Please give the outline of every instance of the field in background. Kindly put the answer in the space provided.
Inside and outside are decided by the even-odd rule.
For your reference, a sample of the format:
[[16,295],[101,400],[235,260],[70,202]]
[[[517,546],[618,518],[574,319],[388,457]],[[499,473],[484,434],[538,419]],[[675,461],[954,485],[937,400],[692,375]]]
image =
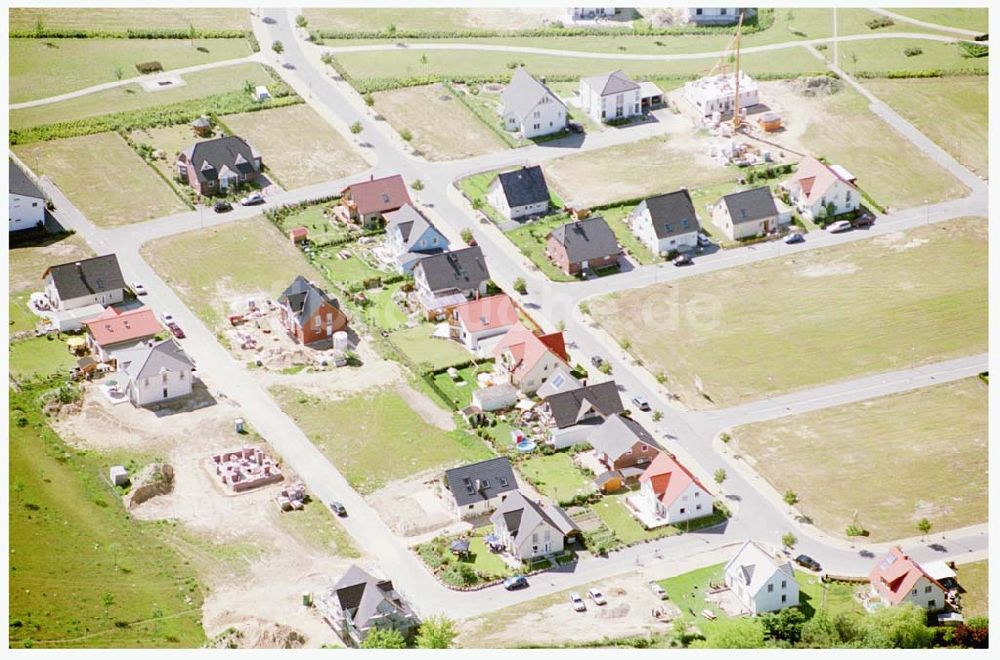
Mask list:
[[[970,58],[962,58],[962,51],[956,43],[941,42],[922,39],[900,39],[873,40],[846,42],[841,43],[839,49],[839,63],[842,69],[849,74],[856,72],[873,71],[880,72],[898,70],[915,70],[938,69],[949,71],[961,70],[988,71],[988,57]],[[908,57],[904,51],[909,48],[919,48],[922,53]],[[826,52],[827,56],[831,56],[832,47]]]
[[193,25],[196,29],[213,30],[246,30],[250,28],[248,10],[239,8],[215,8],[199,7],[195,10],[188,8],[10,8],[9,13],[9,26],[11,31],[35,31],[40,19],[45,29],[64,29],[120,32],[130,29],[187,29]]
[[983,7],[979,8],[892,8],[893,13],[907,16],[915,19],[946,26],[979,31],[985,33],[989,30],[988,8]]
[[312,7],[302,10],[308,20],[310,29],[319,29],[353,31],[367,31],[386,30],[391,25],[401,31],[434,31],[479,29],[512,30],[541,27],[544,19],[555,20],[564,13],[558,9],[532,10],[504,8],[452,8],[430,9],[343,8],[329,9]]

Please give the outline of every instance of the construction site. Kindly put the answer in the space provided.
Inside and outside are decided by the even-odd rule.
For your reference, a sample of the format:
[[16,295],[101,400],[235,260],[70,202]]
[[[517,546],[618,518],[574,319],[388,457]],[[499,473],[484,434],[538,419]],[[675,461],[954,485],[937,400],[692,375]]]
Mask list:
[[232,493],[238,493],[279,482],[284,478],[278,463],[262,451],[254,447],[245,446],[238,450],[225,452],[212,456],[210,460],[216,474],[224,486]]

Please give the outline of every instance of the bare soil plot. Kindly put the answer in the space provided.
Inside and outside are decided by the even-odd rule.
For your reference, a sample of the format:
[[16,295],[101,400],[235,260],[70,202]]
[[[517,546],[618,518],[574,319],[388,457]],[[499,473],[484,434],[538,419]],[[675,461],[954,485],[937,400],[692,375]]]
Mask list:
[[375,108],[399,132],[406,130],[412,134],[411,144],[428,159],[434,161],[470,157],[504,150],[508,147],[490,128],[486,126],[447,89],[441,84],[403,88],[374,94]]
[[94,253],[81,237],[75,234],[53,237],[44,244],[16,247],[11,247],[8,252],[9,256],[9,293],[37,291],[42,289],[42,275],[46,268],[52,265],[71,262],[92,257]]
[[500,30],[513,30],[544,27],[546,21],[557,20],[564,14],[563,10],[552,8],[528,9],[469,8],[415,9],[344,8],[330,9],[312,7],[304,9],[303,13],[309,21],[309,27],[316,29],[351,31],[379,31],[388,29],[391,24],[401,31],[428,31],[479,29]]
[[10,8],[9,13],[10,31],[29,30],[34,32],[40,19],[44,28],[49,30],[66,29],[121,32],[130,29],[188,29],[192,24],[196,29],[219,30],[249,30],[249,14],[246,9],[236,8],[185,7],[179,8],[74,8]]
[[153,165],[168,178],[172,180],[177,178],[176,160],[179,153],[202,138],[194,134],[193,129],[187,124],[168,126],[136,130],[131,132],[130,137],[136,144],[147,144],[155,149],[163,152],[163,158],[152,161]]
[[[653,374],[667,374],[667,387],[691,407],[727,406],[753,399],[848,378],[987,351],[987,221],[981,218],[965,218],[840,246],[793,255],[619,293],[590,302],[592,316],[617,340],[628,338],[632,351]],[[698,380],[710,401],[699,395]]]
[[976,377],[915,391],[733,429],[734,448],[780,492],[790,489],[800,496],[799,510],[819,527],[831,534],[843,536],[856,511],[858,524],[871,533],[867,540],[879,542],[920,535],[915,524],[926,517],[937,532],[987,521],[988,500],[987,447],[988,386]]
[[152,219],[185,211],[188,209],[168,185],[115,132],[91,135],[30,144],[15,147],[14,151],[36,174],[49,176],[70,200],[92,222],[102,227],[117,226]]
[[293,189],[333,179],[337,179],[368,169],[368,163],[354,150],[353,146],[305,103],[269,110],[224,116],[220,119],[236,134],[245,138],[258,150],[265,165],[284,188]]

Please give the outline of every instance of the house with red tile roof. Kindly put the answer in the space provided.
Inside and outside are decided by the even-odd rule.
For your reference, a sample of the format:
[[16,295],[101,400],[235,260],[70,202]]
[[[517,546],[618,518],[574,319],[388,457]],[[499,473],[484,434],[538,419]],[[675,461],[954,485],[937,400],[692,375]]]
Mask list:
[[[808,155],[799,165],[793,176],[780,184],[781,189],[788,193],[790,201],[800,214],[814,220],[831,215],[835,216],[858,210],[861,200],[861,194],[854,184],[856,179],[841,167],[827,165]],[[832,209],[833,213],[829,213],[828,208]]]
[[494,371],[521,391],[528,394],[534,393],[555,372],[558,367],[566,364],[568,359],[562,331],[545,335],[537,335],[519,321],[504,335],[493,349],[492,356],[496,359]]
[[403,178],[399,174],[351,184],[341,192],[341,210],[350,220],[367,228],[380,226],[384,221],[384,213],[400,210],[404,205],[412,204]]
[[869,575],[872,595],[883,605],[890,606],[911,603],[929,611],[936,611],[945,608],[947,590],[914,560],[902,551],[900,547],[894,546],[879,562],[872,570]]
[[639,478],[640,488],[638,492],[629,496],[627,501],[634,514],[648,528],[670,524],[675,524],[713,514],[713,495],[695,476],[672,455],[666,452],[659,452]]
[[83,322],[87,330],[87,342],[95,356],[102,362],[110,362],[115,358],[114,352],[134,347],[138,344],[154,337],[164,329],[157,320],[153,311],[148,306],[126,311],[121,311],[109,306],[102,314],[93,319]]
[[471,351],[477,351],[481,340],[503,334],[519,321],[518,313],[511,299],[505,293],[470,301],[455,307],[452,311],[450,327],[452,338],[462,342]]

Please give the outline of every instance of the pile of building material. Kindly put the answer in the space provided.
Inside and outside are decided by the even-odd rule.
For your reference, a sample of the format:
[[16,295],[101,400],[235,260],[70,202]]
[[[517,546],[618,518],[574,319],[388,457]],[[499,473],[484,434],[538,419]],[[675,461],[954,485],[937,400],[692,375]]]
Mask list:
[[241,492],[281,481],[283,476],[278,464],[261,451],[253,447],[243,447],[242,449],[215,455],[211,459],[215,466],[216,474],[220,477],[223,484],[227,486],[234,492]]
[[840,91],[843,87],[843,83],[840,79],[829,76],[808,76],[797,78],[790,82],[795,92],[802,96],[811,97],[819,97],[832,95]]
[[744,167],[772,161],[770,152],[759,148],[747,142],[739,142],[733,138],[720,144],[713,146],[712,155],[717,161],[724,165],[731,164]]
[[283,488],[278,494],[277,501],[282,511],[301,510],[305,504],[306,492],[304,484],[300,482]]

